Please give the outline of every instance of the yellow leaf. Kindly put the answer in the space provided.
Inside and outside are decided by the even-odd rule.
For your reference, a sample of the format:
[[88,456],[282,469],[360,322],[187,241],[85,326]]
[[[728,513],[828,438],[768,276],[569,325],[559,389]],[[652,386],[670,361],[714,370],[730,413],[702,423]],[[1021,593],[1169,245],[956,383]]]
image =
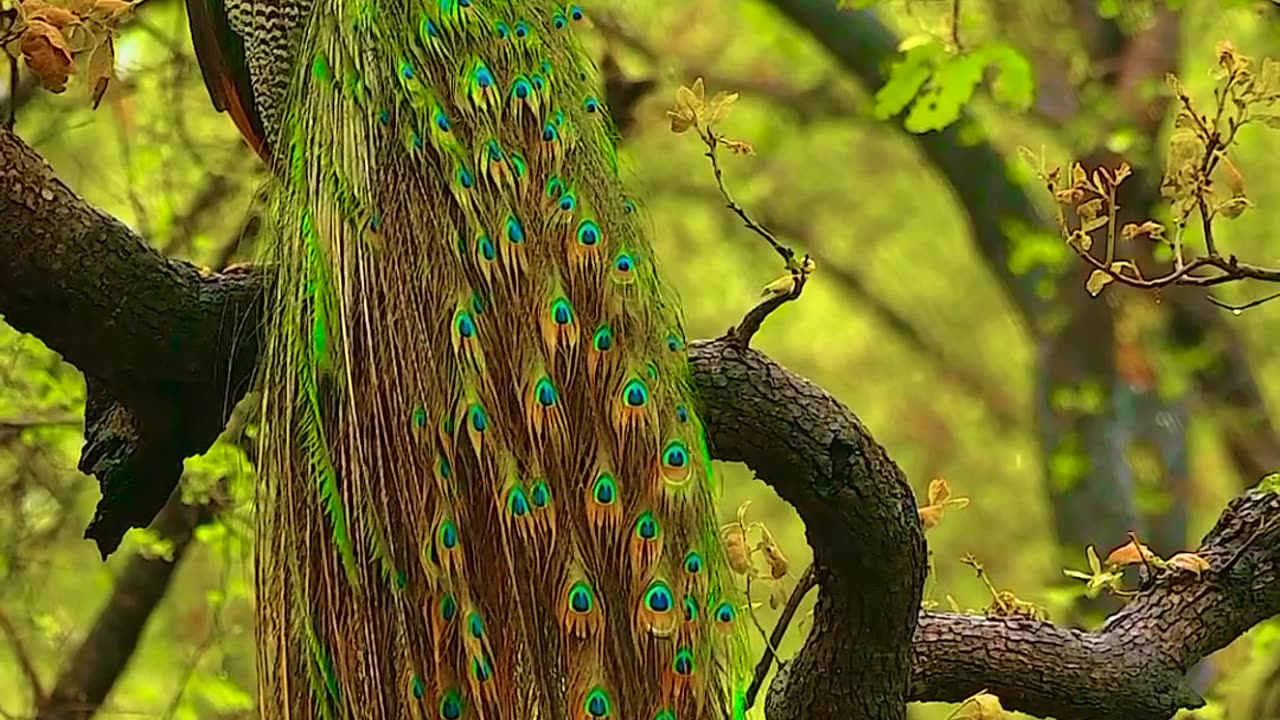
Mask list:
[[1090,275],[1086,283],[1086,289],[1092,296],[1096,297],[1113,279],[1110,274],[1100,269],[1094,269]]
[[741,575],[754,575],[754,568],[752,564],[744,527],[741,523],[731,523],[722,530],[723,541],[731,569]]
[[944,507],[941,505],[928,505],[918,509],[918,513],[922,526],[927,530],[935,527],[940,520],[944,512]]
[[96,46],[90,56],[87,69],[89,89],[94,108],[97,108],[111,81],[114,76],[114,43],[112,37],[108,36],[100,44]]
[[945,503],[951,495],[951,491],[948,481],[944,478],[939,477],[931,480],[928,489],[928,501],[930,505],[940,505]]
[[1218,205],[1215,209],[1216,213],[1229,219],[1233,219],[1240,216],[1245,210],[1253,205],[1246,197],[1233,197]]
[[983,690],[965,700],[950,717],[951,720],[1004,720],[1007,715],[997,696]]
[[1202,572],[1210,568],[1210,563],[1200,555],[1193,553],[1184,553],[1177,553],[1168,560],[1169,565],[1184,571],[1190,572],[1199,577]]
[[1108,554],[1105,564],[1109,566],[1122,566],[1134,564],[1148,563],[1159,558],[1144,545],[1131,541],[1116,548]]
[[796,279],[793,274],[788,273],[776,279],[763,288],[762,296],[771,295],[779,297],[790,295],[794,292]]
[[712,100],[707,113],[706,121],[708,125],[714,124],[724,119],[727,115],[730,108],[739,97],[738,93],[719,92]]
[[1121,238],[1127,240],[1131,240],[1141,237],[1146,236],[1155,241],[1163,241],[1165,229],[1163,225],[1152,220],[1148,220],[1139,225],[1134,223],[1128,223],[1124,225],[1121,231]]

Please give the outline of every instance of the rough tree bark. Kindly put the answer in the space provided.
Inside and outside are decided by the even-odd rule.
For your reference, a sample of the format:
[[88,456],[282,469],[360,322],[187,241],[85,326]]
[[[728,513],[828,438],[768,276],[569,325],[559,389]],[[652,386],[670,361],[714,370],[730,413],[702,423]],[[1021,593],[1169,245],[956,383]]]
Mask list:
[[[820,591],[812,632],[802,650],[775,678],[765,707],[770,719],[879,718],[901,720],[907,700],[956,700],[987,687],[999,693],[1007,707],[1069,719],[1157,720],[1202,703],[1182,677],[1187,667],[1280,609],[1280,525],[1267,521],[1280,510],[1280,495],[1257,490],[1235,501],[1201,547],[1214,566],[1199,580],[1170,571],[1161,572],[1144,593],[1093,634],[1022,619],[919,612],[926,553],[913,498],[901,472],[852,413],[819,388],[728,337],[694,344],[691,359],[715,457],[744,462],[796,508],[806,525]],[[99,476],[105,495],[88,533],[109,554],[129,526],[145,526],[174,490],[182,459],[211,445],[249,377],[255,360],[262,276],[253,272],[204,276],[188,265],[162,257],[120,223],[78,199],[27,146],[9,132],[0,129],[0,219],[7,231],[0,239],[0,311],[13,326],[35,335],[85,373],[92,387],[82,468]]]

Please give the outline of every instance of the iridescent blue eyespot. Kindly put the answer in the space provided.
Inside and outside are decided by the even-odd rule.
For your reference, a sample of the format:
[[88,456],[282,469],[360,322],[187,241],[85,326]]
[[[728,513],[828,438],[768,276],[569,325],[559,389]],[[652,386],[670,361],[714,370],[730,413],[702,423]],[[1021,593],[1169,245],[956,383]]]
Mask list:
[[450,123],[442,108],[437,107],[433,115],[434,123],[439,130],[443,132],[449,132],[451,128]]
[[427,415],[425,408],[419,407],[414,410],[412,417],[412,422],[415,428],[422,428],[426,426]]
[[599,104],[595,97],[588,97],[584,102],[584,109],[589,113],[596,113],[599,109]]
[[440,715],[443,720],[459,720],[462,716],[462,701],[460,696],[456,690],[448,690],[440,702]]
[[478,86],[483,89],[491,87],[494,83],[493,76],[487,67],[483,65],[478,66],[475,72],[475,81]]
[[552,303],[552,317],[555,323],[562,325],[566,325],[572,322],[573,318],[572,309],[567,299],[560,298]]
[[613,504],[616,499],[616,488],[612,476],[607,473],[599,475],[593,486],[592,496],[598,504],[607,506]]
[[656,538],[658,534],[658,524],[656,520],[650,512],[646,511],[641,516],[637,522],[635,531],[637,536],[644,540],[652,540]]
[[558,130],[552,122],[548,121],[544,126],[542,134],[542,137],[545,142],[554,142],[558,137]]
[[571,192],[566,192],[561,197],[559,203],[560,210],[567,212],[573,210],[576,204],[576,200],[575,195]]
[[386,110],[381,110],[378,115],[378,121],[384,125],[389,124],[390,120],[390,113]]
[[677,406],[676,411],[676,416],[679,422],[684,423],[688,422],[689,418],[689,413],[686,407],[682,406]]
[[662,459],[665,466],[675,468],[682,468],[688,463],[688,454],[684,443],[678,440],[672,440],[663,451]]
[[550,500],[550,491],[545,481],[539,480],[534,485],[531,492],[531,497],[534,507],[543,508],[549,504]]
[[598,244],[600,240],[600,230],[595,221],[588,219],[584,219],[579,224],[577,231],[577,238],[580,243],[587,246],[594,246]]
[[492,666],[487,654],[480,657],[473,659],[472,665],[473,673],[477,680],[483,683],[492,677]]
[[462,311],[458,313],[457,324],[457,329],[461,338],[468,339],[475,335],[475,324],[469,312]]
[[569,593],[569,606],[574,612],[581,613],[587,613],[592,609],[594,602],[592,593],[589,587],[586,583],[579,581],[572,586]]
[[442,523],[439,535],[441,545],[446,549],[451,549],[455,548],[458,542],[458,536],[456,527],[451,520],[447,520]]
[[694,667],[694,658],[690,649],[686,648],[680,648],[676,654],[673,663],[673,669],[678,675],[687,676],[693,673]]
[[545,81],[543,77],[539,74],[534,74],[531,78],[533,86],[536,90],[540,92],[544,90],[545,86]]
[[703,562],[700,554],[695,551],[690,551],[686,556],[684,563],[684,568],[687,573],[692,574],[696,574],[700,573],[703,567]]
[[481,255],[485,260],[492,261],[496,255],[496,251],[492,241],[487,235],[480,237],[478,245]]
[[525,238],[523,228],[519,220],[513,216],[508,216],[506,223],[506,234],[509,241],[514,244],[519,244],[523,242]]
[[692,622],[696,620],[698,613],[698,607],[696,602],[691,595],[686,595],[683,600],[682,605],[685,622]]
[[544,407],[550,407],[556,404],[557,398],[557,392],[552,382],[549,378],[544,377],[538,381],[535,391],[538,403]]
[[606,325],[602,325],[596,331],[593,336],[593,346],[595,350],[602,352],[610,350],[613,345],[613,335],[610,327]]
[[529,513],[530,510],[528,498],[522,488],[516,487],[510,491],[508,503],[509,509],[514,516],[519,517],[523,517]]
[[628,253],[622,251],[615,259],[614,264],[615,270],[621,273],[630,273],[634,268],[634,261]]
[[514,33],[517,38],[524,39],[528,34],[528,27],[522,20],[515,25]]
[[484,633],[484,624],[478,612],[473,611],[469,614],[468,621],[468,628],[471,635],[475,638],[481,638]]
[[460,168],[458,172],[458,181],[461,186],[466,189],[471,189],[474,185],[474,177],[468,169],[464,168]]
[[514,81],[512,92],[513,96],[521,100],[527,99],[532,94],[532,89],[529,81],[523,77],[519,77]]
[[421,701],[425,691],[425,687],[421,678],[416,675],[414,675],[411,680],[411,691],[414,698]]
[[722,623],[731,623],[735,618],[735,612],[733,606],[726,601],[722,601],[717,607],[715,611],[716,620]]
[[570,6],[569,13],[571,18],[575,21],[580,21],[584,19],[584,14],[581,8],[575,4]]
[[565,15],[558,11],[553,18],[553,27],[558,30],[567,27],[567,20]]
[[645,605],[650,611],[662,613],[669,611],[673,605],[673,599],[669,588],[663,581],[657,581],[647,590],[644,600]]
[[439,608],[442,619],[447,622],[452,621],[456,615],[457,605],[455,598],[450,594],[445,594],[441,599]]
[[478,404],[474,404],[470,406],[469,417],[472,428],[477,432],[484,432],[487,428],[487,415],[484,409]]
[[683,347],[680,338],[673,334],[669,334],[667,337],[667,346],[670,351],[678,351]]
[[587,696],[584,707],[589,716],[595,718],[603,718],[608,717],[611,711],[610,706],[610,701],[608,696],[602,688],[595,687]]
[[510,32],[508,27],[503,21],[498,21],[495,26],[498,35],[500,39],[507,39]]
[[648,402],[649,394],[646,384],[638,378],[634,378],[627,382],[623,389],[622,396],[627,405],[634,408],[642,407]]

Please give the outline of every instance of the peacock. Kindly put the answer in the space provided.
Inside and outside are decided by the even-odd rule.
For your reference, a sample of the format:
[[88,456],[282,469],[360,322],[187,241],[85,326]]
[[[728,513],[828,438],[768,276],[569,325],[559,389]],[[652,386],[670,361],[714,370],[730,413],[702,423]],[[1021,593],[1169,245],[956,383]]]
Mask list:
[[642,203],[629,193],[595,66],[577,35],[585,17],[580,6],[539,0],[187,0],[193,42],[209,94],[272,171],[266,190],[267,264],[272,270],[258,379],[261,396],[256,574],[259,705],[265,718],[391,720],[419,718],[698,720],[741,716],[746,674],[743,608],[716,525],[716,495],[704,427],[695,407],[678,299],[659,277]]

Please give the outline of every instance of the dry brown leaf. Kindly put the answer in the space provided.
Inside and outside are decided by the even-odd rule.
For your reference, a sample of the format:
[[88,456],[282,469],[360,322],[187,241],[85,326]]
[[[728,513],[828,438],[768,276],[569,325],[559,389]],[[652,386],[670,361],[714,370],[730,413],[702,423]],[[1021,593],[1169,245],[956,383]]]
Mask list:
[[1185,552],[1177,553],[1168,560],[1169,565],[1184,571],[1192,573],[1197,577],[1210,568],[1210,563],[1204,558],[1198,554]]
[[1121,566],[1146,563],[1158,558],[1155,554],[1144,545],[1132,541],[1116,548],[1109,553],[1104,563],[1108,566]]
[[28,65],[40,80],[44,87],[52,92],[59,93],[64,91],[68,80],[74,69],[74,61],[61,32],[54,26],[41,20],[35,20],[28,23],[23,32],[20,49]]

